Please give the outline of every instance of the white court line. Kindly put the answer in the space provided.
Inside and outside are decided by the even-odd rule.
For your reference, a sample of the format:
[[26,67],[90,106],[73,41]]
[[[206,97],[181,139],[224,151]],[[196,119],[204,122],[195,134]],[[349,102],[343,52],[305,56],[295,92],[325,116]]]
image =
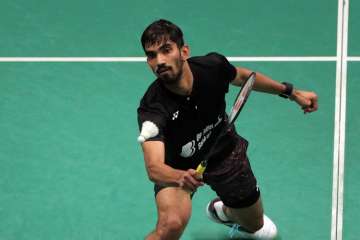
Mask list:
[[[0,62],[146,62],[146,57],[0,57]],[[329,62],[333,62],[337,61],[338,57],[336,56],[228,56],[227,59],[233,62]],[[345,61],[360,61],[360,56],[351,56],[345,58]]]
[[360,61],[360,57],[356,56],[351,56],[346,59],[349,61]]
[[146,62],[146,58],[144,57],[0,57],[0,62]]
[[343,208],[344,174],[344,164],[345,158],[344,154],[345,146],[345,130],[346,108],[346,94],[347,72],[347,60],[349,60],[347,56],[348,50],[348,24],[349,4],[349,0],[338,0],[337,45],[336,83],[335,111],[334,138],[333,172],[332,207],[331,239],[332,240],[342,240],[343,228]]
[[334,56],[335,57],[329,56],[274,56],[270,57],[262,56],[264,57],[259,56],[261,57],[228,57],[226,58],[230,61],[237,62],[265,62],[269,61],[276,62],[292,62],[290,61],[300,62],[325,61],[325,62],[330,61],[336,61],[337,58]]

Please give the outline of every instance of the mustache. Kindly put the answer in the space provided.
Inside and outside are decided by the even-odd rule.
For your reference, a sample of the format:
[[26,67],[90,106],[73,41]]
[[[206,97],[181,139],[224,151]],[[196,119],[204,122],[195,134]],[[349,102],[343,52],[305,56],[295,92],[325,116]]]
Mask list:
[[164,65],[160,65],[156,67],[155,70],[156,73],[159,74],[162,72],[167,71],[165,70],[169,70],[172,68],[169,66]]

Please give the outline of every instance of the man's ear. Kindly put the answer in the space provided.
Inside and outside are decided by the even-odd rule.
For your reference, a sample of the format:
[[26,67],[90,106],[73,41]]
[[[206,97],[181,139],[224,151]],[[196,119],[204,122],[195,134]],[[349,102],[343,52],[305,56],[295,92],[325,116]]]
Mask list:
[[184,45],[181,49],[181,56],[183,61],[187,60],[190,56],[190,49],[188,45]]

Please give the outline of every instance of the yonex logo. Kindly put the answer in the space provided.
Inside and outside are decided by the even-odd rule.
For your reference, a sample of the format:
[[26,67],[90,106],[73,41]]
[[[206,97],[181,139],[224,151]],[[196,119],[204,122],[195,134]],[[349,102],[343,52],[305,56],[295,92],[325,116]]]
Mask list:
[[177,111],[174,113],[173,114],[172,120],[174,120],[178,118],[179,112],[180,111]]

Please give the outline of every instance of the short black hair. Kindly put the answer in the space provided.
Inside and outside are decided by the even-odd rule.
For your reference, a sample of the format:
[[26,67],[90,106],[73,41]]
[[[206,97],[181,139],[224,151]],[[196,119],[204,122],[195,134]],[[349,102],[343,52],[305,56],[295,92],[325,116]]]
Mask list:
[[184,46],[183,33],[181,29],[176,25],[169,21],[164,19],[160,19],[156,21],[155,21],[148,26],[144,31],[141,37],[141,43],[144,50],[145,50],[145,47],[154,45],[155,44],[159,44],[168,40],[175,42],[179,49],[183,46]]

